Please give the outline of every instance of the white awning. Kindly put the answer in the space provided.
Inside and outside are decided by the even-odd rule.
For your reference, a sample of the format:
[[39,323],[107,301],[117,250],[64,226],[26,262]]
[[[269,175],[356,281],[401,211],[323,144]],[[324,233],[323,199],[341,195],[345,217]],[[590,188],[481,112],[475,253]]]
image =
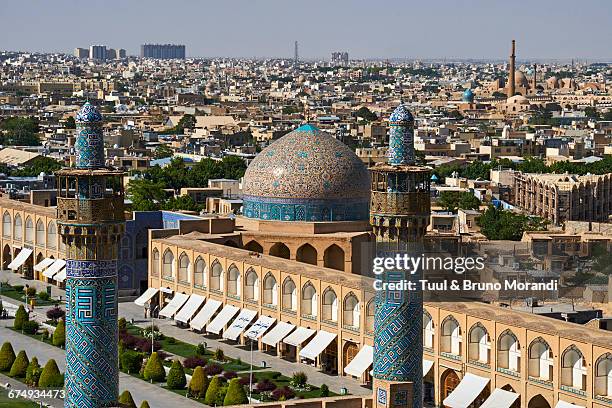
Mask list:
[[33,270],[36,271],[41,272],[55,262],[56,261],[52,258],[44,258],[44,259],[33,267]]
[[135,304],[142,307],[148,302],[158,293],[159,289],[155,288],[147,288],[145,292],[139,297],[134,301]]
[[487,399],[479,408],[510,408],[513,403],[519,398],[519,394],[497,388],[495,388],[491,394]]
[[285,322],[279,321],[274,328],[262,337],[262,342],[268,345],[276,347],[278,343],[284,339],[295,327],[295,325]]
[[337,334],[328,332],[321,330],[315,336],[299,353],[300,356],[314,361],[337,336]]
[[423,377],[425,377],[434,365],[434,362],[430,360],[423,359]]
[[565,401],[559,400],[555,406],[555,408],[586,408],[583,406],[581,406],[570,403]]
[[310,329],[302,327],[297,327],[297,329],[287,337],[283,341],[283,343],[291,345],[298,347],[315,333],[315,330]]
[[253,340],[259,339],[274,323],[276,319],[268,316],[262,315],[258,319],[249,329],[245,334],[245,336]]
[[58,273],[54,275],[53,279],[59,283],[63,282],[66,278],[66,269],[64,268]]
[[174,296],[169,302],[158,314],[165,317],[170,318],[175,315],[178,310],[183,306],[190,296],[182,293],[175,292]]
[[182,308],[179,313],[176,313],[175,320],[184,323],[188,323],[191,318],[193,317],[200,307],[205,301],[205,299],[202,295],[192,294],[188,300]]
[[46,278],[51,278],[66,266],[66,261],[62,259],[58,259],[56,260],[55,260],[53,264],[52,264],[43,272],[43,276],[48,277]]
[[169,288],[164,287],[160,287],[160,291],[167,294],[172,294],[173,292],[173,290]]
[[364,345],[357,354],[344,369],[344,372],[355,377],[359,377],[372,365],[373,361],[373,347],[368,345]]
[[239,308],[235,306],[227,304],[211,322],[207,325],[206,330],[207,331],[218,335],[221,331],[227,324],[238,312]]
[[444,405],[450,408],[467,408],[478,396],[489,382],[488,378],[481,377],[470,373],[466,373],[457,386],[446,399],[442,400]]
[[8,265],[8,269],[15,270],[19,269],[26,261],[30,256],[32,254],[32,250],[27,248],[23,248],[10,264]]
[[214,313],[218,310],[222,303],[220,301],[212,299],[208,299],[203,307],[197,315],[191,320],[190,325],[191,328],[197,330],[201,330],[210,320]]
[[258,312],[247,309],[241,309],[240,313],[236,319],[232,323],[228,329],[223,332],[223,338],[232,340],[236,340],[256,316]]

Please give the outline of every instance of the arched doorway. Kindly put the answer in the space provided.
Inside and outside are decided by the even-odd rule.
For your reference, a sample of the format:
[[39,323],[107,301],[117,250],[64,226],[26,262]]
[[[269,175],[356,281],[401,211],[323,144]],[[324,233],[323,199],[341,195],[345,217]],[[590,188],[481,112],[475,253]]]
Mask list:
[[11,248],[8,244],[4,247],[2,255],[2,266],[4,270],[8,269],[8,265],[12,262]]
[[338,270],[344,271],[344,252],[337,244],[333,244],[325,250],[324,255],[324,266],[330,268]]
[[336,375],[338,374],[338,346],[337,339],[334,339],[320,355],[320,363],[322,371],[329,374]]
[[551,408],[551,406],[545,398],[540,394],[538,394],[531,399],[528,404],[528,408]]
[[[34,265],[35,265],[39,264],[44,258],[42,253],[38,253],[37,257]],[[41,272],[37,271],[34,271],[34,279],[39,280],[41,280]]]
[[296,260],[313,265],[317,265],[317,251],[311,244],[305,244],[298,248],[296,256]]
[[290,259],[290,251],[288,247],[284,244],[283,243],[277,242],[270,249],[269,254],[273,256],[280,257],[286,259]]
[[249,241],[243,248],[252,252],[263,253],[263,248],[257,241],[253,240],[251,241]]
[[520,395],[510,407],[511,408],[520,408],[521,404],[521,400],[520,393],[517,393],[514,389],[510,384],[507,384],[500,389],[518,394]]
[[443,374],[441,380],[442,387],[441,388],[441,394],[442,392],[441,399],[442,401],[447,398],[458,385],[460,381],[459,377],[454,370],[448,368]]
[[343,367],[346,367],[353,359],[359,351],[359,347],[353,342],[349,341],[347,341],[344,346],[343,349]]

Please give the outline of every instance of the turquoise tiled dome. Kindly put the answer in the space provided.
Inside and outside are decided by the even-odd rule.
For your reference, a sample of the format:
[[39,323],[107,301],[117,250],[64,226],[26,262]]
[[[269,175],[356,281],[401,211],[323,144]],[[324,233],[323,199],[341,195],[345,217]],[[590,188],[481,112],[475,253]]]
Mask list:
[[366,220],[368,216],[368,207],[370,190],[368,169],[349,147],[329,134],[311,125],[304,125],[284,136],[260,152],[246,170],[243,183],[244,213],[247,217],[265,219],[309,221]]
[[401,104],[393,111],[388,120],[393,123],[402,123],[411,124],[414,122],[414,118],[412,114],[405,105]]
[[96,107],[87,101],[76,114],[75,122],[87,123],[100,122],[102,121],[102,116]]
[[462,97],[462,101],[465,102],[472,103],[474,100],[474,94],[472,90],[470,89],[466,89],[463,93]]

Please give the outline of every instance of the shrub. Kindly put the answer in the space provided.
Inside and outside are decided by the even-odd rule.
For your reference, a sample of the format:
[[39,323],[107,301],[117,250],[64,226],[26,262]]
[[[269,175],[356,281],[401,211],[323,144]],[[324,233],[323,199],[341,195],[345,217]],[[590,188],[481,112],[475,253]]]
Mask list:
[[237,373],[234,371],[226,371],[223,373],[223,377],[228,380],[229,380],[233,379],[237,377]]
[[327,385],[326,384],[322,384],[320,388],[320,397],[329,397],[329,389]]
[[120,396],[118,402],[120,407],[125,408],[137,408],[137,407],[130,392],[126,389]]
[[215,363],[211,364],[208,364],[204,369],[206,374],[210,376],[218,375],[219,374],[223,371],[222,367],[218,364],[213,364]]
[[201,365],[195,368],[188,388],[190,394],[196,398],[201,398],[205,396],[209,383],[208,377],[205,374]]
[[219,348],[217,348],[213,353],[213,359],[221,362],[225,360],[225,356],[223,350]]
[[25,291],[25,292],[28,297],[28,298],[32,298],[36,296],[36,288],[32,287],[28,287]]
[[140,408],[150,408],[149,403],[148,405],[148,401],[145,400],[141,403]]
[[280,372],[274,371],[272,372],[269,373],[269,374],[272,379],[278,379],[282,374]]
[[264,378],[258,382],[257,383],[255,387],[257,391],[262,392],[268,392],[273,391],[277,388],[276,384],[269,379],[268,378]]
[[58,319],[64,318],[65,314],[64,310],[56,306],[55,307],[48,309],[46,313],[47,318],[51,319],[53,322],[57,322]]
[[17,310],[15,314],[14,324],[13,326],[15,330],[22,330],[23,324],[24,323],[29,320],[28,315],[23,306],[24,305],[20,305]]
[[60,320],[57,325],[55,330],[53,334],[53,345],[64,348],[65,344],[65,324],[64,320]]
[[50,359],[46,364],[41,372],[40,377],[38,382],[38,386],[42,388],[51,387],[61,387],[64,382],[64,376],[60,372],[58,367],[54,359]]
[[[249,375],[243,375],[239,377],[239,382],[240,380],[241,385],[246,386],[250,384],[250,380]],[[254,375],[253,377],[253,381],[256,381],[256,379]]]
[[144,371],[144,376],[145,380],[150,380],[156,382],[161,382],[165,381],[166,376],[163,364],[161,359],[158,354],[159,353],[153,352],[147,362]]
[[176,344],[177,340],[173,337],[166,337],[166,339],[169,345],[170,344]]
[[173,389],[183,389],[186,385],[186,379],[184,371],[182,364],[178,360],[174,360],[168,374],[167,380],[167,384],[168,388]]
[[220,392],[221,388],[221,383],[220,378],[216,376],[212,378],[205,394],[205,404],[212,406],[216,405],[217,398]]
[[143,358],[142,354],[131,350],[126,350],[128,351],[123,352],[120,357],[121,369],[125,372],[129,374],[138,373],[142,365]]
[[273,400],[279,401],[283,401],[291,399],[295,397],[295,392],[290,388],[286,386],[282,388],[277,388],[277,389],[273,391],[271,396]]
[[128,330],[127,329],[127,322],[125,318],[123,317],[122,317],[118,319],[118,329],[120,332]]
[[41,374],[42,370],[40,366],[36,357],[33,357],[28,366],[26,372],[25,379],[25,383],[30,386],[34,387],[38,385],[39,378]]
[[[133,347],[140,351],[144,353],[150,353],[151,351],[151,340],[146,338],[143,338],[135,337],[136,342],[135,343]],[[153,351],[157,351],[161,348],[161,344],[157,341],[153,341]]]
[[157,352],[158,356],[162,359],[162,361],[167,359],[170,355],[170,354],[162,350],[158,351]]
[[45,291],[40,291],[37,295],[38,298],[43,301],[48,301],[50,298],[50,294]]
[[229,383],[228,389],[224,399],[223,405],[227,406],[230,405],[244,404],[248,402],[248,399],[244,389],[237,378],[233,378]]
[[151,337],[152,335],[154,339],[155,340],[159,340],[163,338],[163,334],[161,333],[156,325],[150,326],[152,325],[150,325],[140,331],[141,335],[146,338],[150,341]]
[[36,334],[39,328],[39,323],[35,321],[31,320],[33,321],[28,321],[24,322],[22,326],[22,330],[24,333],[32,335]]
[[41,333],[42,340],[45,341],[49,340],[50,338],[50,334],[48,330],[47,329],[43,329]]
[[306,374],[303,372],[298,372],[293,374],[291,380],[290,384],[294,387],[302,388],[306,386],[308,378]]
[[195,352],[197,356],[204,356],[206,353],[206,349],[203,343],[199,343],[196,347],[196,348]]
[[203,367],[207,365],[207,360],[198,356],[190,356],[185,359],[183,363],[184,367],[187,368],[194,369],[199,366]]
[[11,287],[17,292],[23,292],[24,286],[22,285],[15,285]]
[[29,363],[29,360],[25,351],[21,350],[18,354],[11,367],[9,374],[8,376],[21,378],[25,377]]
[[0,371],[5,372],[10,370],[14,362],[16,357],[11,342],[5,342],[0,349]]
[[223,406],[224,404],[224,400],[227,392],[227,388],[226,386],[222,386],[217,394],[217,399],[216,397],[215,404],[217,406]]
[[128,349],[134,349],[139,340],[139,338],[126,332],[127,331],[123,331],[119,333],[119,338],[122,343],[123,343],[124,347]]

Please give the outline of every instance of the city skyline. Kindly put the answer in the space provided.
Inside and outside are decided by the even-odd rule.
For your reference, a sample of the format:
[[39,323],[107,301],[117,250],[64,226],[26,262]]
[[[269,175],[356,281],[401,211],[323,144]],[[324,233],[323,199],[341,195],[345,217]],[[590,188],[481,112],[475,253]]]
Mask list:
[[148,1],[148,7],[116,1],[83,4],[64,0],[32,7],[27,2],[7,1],[0,3],[2,50],[71,53],[74,48],[82,44],[105,44],[111,47],[125,48],[129,55],[138,55],[140,45],[147,43],[173,43],[186,45],[188,57],[292,58],[294,41],[299,41],[300,59],[328,59],[332,51],[345,50],[355,59],[455,59],[496,60],[508,58],[510,39],[517,39],[517,56],[519,60],[579,60],[610,61],[606,39],[612,38],[612,29],[607,23],[612,16],[612,4],[601,0],[589,1],[589,7],[573,8],[569,14],[570,1],[543,1],[533,4],[521,0],[514,2],[511,8],[500,2],[493,3],[479,0],[458,4],[447,1],[437,8],[422,4],[405,4],[395,0],[376,5],[362,1],[338,1],[330,4],[317,0],[295,5],[290,9],[278,0],[269,0],[263,4],[241,1],[206,4],[184,1],[173,10],[162,11],[165,4],[157,0]]

